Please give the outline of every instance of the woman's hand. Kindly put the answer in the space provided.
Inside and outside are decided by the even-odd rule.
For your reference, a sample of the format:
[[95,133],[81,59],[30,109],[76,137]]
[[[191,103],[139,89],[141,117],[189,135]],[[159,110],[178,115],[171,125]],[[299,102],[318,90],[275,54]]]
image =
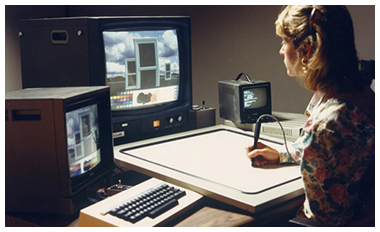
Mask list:
[[277,150],[267,146],[260,142],[257,143],[257,147],[255,150],[251,150],[253,149],[253,145],[246,147],[246,152],[247,156],[251,161],[253,157],[254,158],[255,158],[254,164],[257,166],[261,166],[267,164],[271,164],[278,163],[279,161],[279,153]]

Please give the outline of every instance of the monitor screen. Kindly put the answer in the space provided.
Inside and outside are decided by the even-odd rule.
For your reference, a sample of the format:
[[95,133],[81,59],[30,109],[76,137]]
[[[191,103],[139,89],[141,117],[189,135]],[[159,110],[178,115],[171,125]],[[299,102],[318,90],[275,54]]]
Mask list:
[[140,108],[146,108],[178,100],[179,96],[180,73],[178,37],[176,29],[161,30],[153,29],[151,30],[106,30],[101,34],[103,35],[106,65],[106,83],[110,88],[111,110],[115,111],[122,110],[132,110]]
[[244,108],[247,109],[254,109],[264,107],[267,105],[267,90],[264,86],[263,88],[254,88],[244,89]]
[[87,172],[97,166],[101,162],[101,158],[99,140],[98,104],[94,104],[92,105],[83,107],[66,113],[66,125],[67,135],[68,155],[68,159],[70,171],[70,176],[73,177],[79,176]]

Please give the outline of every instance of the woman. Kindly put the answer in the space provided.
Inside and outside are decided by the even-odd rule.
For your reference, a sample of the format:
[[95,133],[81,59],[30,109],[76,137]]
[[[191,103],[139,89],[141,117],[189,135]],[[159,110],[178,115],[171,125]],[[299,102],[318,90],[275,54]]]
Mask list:
[[[315,92],[305,112],[308,118],[301,135],[295,142],[289,152],[278,151],[259,142],[257,149],[253,150],[252,146],[246,148],[248,158],[255,158],[255,165],[259,166],[269,163],[284,163],[295,162],[300,164],[301,173],[304,183],[305,201],[297,216],[305,217],[331,225],[346,225],[354,215],[354,207],[358,200],[364,187],[374,188],[374,183],[362,183],[370,169],[371,164],[374,164],[374,137],[375,105],[374,94],[369,86],[371,81],[359,72],[359,64],[355,48],[353,27],[351,17],[345,6],[308,6],[287,6],[280,13],[276,22],[276,32],[283,40],[279,55],[283,56],[288,75],[303,79],[306,88]],[[368,176],[375,178],[373,174]]]

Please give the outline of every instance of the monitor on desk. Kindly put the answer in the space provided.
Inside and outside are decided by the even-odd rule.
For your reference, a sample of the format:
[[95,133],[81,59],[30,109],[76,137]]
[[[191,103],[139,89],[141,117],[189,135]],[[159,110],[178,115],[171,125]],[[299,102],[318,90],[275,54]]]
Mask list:
[[234,122],[243,123],[255,123],[260,116],[264,114],[271,114],[272,109],[271,104],[271,93],[270,82],[255,80],[246,81],[236,80],[227,80],[225,81],[219,81],[219,97],[220,117]]
[[91,203],[88,199],[97,195],[96,191],[110,184],[114,163],[109,96],[109,87],[74,87],[52,88],[31,88],[7,93],[5,97],[6,109],[5,136],[6,140],[5,147],[5,206],[6,212],[37,213],[63,214],[70,215]]
[[105,85],[110,86],[110,99],[112,115],[114,143],[121,144],[129,142],[187,130],[191,127],[188,114],[192,106],[191,40],[190,17],[88,17],[32,19],[20,21],[20,42],[23,88],[35,87]]

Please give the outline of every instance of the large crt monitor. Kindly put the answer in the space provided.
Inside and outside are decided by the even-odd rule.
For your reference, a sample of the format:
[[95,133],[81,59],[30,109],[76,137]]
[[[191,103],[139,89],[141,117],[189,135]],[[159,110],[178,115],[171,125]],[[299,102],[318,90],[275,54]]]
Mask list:
[[247,81],[239,80],[228,80],[224,81],[219,81],[219,97],[220,117],[234,122],[243,123],[255,123],[260,116],[264,114],[271,114],[271,93],[270,82],[257,80],[251,80]]
[[7,93],[5,97],[5,110],[6,114],[5,123],[5,175],[6,211],[61,214],[73,214],[89,204],[88,197],[95,196],[97,190],[109,184],[114,165],[111,117],[109,99],[109,87],[73,87],[51,88],[31,88]]
[[115,144],[120,144],[141,139],[187,130],[190,126],[188,113],[192,106],[191,67],[191,34],[189,17],[80,17],[74,18],[33,19],[20,21],[20,39],[23,88],[53,86],[71,86],[106,85],[110,87],[110,98]]

